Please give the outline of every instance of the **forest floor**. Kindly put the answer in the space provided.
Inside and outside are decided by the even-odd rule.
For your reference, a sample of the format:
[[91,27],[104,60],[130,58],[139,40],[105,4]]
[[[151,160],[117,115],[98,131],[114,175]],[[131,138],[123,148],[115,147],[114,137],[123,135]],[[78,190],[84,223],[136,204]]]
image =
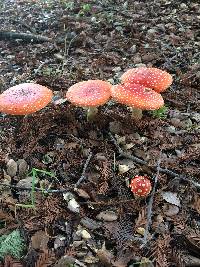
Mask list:
[[[136,266],[200,266],[200,112],[200,4],[196,1],[170,1],[166,0],[148,1],[67,1],[63,0],[55,1],[10,1],[2,0],[0,4],[0,93],[14,85],[25,82],[36,82],[53,90],[55,95],[52,103],[42,110],[21,120],[16,116],[0,115],[0,266],[56,267],[69,266],[113,266],[117,267]],[[103,79],[117,84],[123,72],[130,68],[140,66],[157,67],[167,71],[173,75],[174,81],[172,85],[163,95],[166,107],[162,113],[146,111],[139,123],[133,120],[128,108],[112,101],[101,107],[95,121],[87,123],[85,111],[63,100],[67,89],[77,82],[90,79]],[[127,185],[135,175],[148,175],[156,191],[145,198],[135,198]],[[15,37],[14,33],[25,33]],[[11,32],[10,38],[4,32]]]

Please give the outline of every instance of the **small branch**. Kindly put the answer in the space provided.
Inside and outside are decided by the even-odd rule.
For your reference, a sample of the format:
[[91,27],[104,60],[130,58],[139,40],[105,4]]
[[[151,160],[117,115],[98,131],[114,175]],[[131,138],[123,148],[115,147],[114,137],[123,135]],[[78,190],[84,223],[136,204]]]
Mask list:
[[[148,166],[151,169],[155,171],[156,169],[157,171],[157,166],[149,166],[147,162],[136,157],[125,153],[118,144],[116,140],[110,132],[108,133],[109,135],[111,140],[116,147],[118,151],[119,155],[119,157],[121,157],[125,158],[130,159],[139,164]],[[162,173],[166,174],[172,177],[184,180],[185,181],[189,182],[197,188],[199,188],[200,190],[200,184],[190,179],[184,175],[181,175],[173,171],[166,168],[163,168],[159,167],[159,172]]]
[[84,205],[93,205],[106,206],[119,205],[124,204],[131,203],[135,202],[135,199],[126,199],[124,200],[113,200],[105,202],[105,201],[94,202],[90,201],[84,202],[79,202],[79,204]]
[[45,65],[51,62],[51,60],[47,59],[39,65],[37,69],[34,70],[36,76],[39,72],[40,72],[44,65]]
[[26,33],[8,32],[4,31],[0,31],[0,40],[15,40],[20,39],[24,41],[35,43],[49,42],[54,43],[54,40],[51,38],[49,38],[44,36],[32,34]]
[[82,181],[86,179],[85,174],[87,168],[91,159],[92,155],[93,155],[92,152],[90,152],[86,161],[84,165],[82,173],[80,178],[75,185],[75,188],[77,188],[80,184]]
[[[34,190],[34,191],[41,192],[49,194],[50,193],[61,193],[68,192],[70,188],[71,190],[72,186],[69,186],[68,189],[44,189],[35,187]],[[30,191],[33,189],[30,187],[23,187],[19,186],[11,185],[0,183],[0,188],[1,186],[10,188],[15,190],[24,191]]]
[[152,216],[152,209],[154,197],[157,183],[160,171],[160,167],[162,152],[160,152],[160,154],[157,165],[157,171],[154,181],[154,185],[152,190],[151,197],[150,197],[147,209],[147,222],[144,236],[143,241],[143,245],[146,245],[147,241],[147,239],[149,232],[149,228],[151,224],[152,218],[151,220]]

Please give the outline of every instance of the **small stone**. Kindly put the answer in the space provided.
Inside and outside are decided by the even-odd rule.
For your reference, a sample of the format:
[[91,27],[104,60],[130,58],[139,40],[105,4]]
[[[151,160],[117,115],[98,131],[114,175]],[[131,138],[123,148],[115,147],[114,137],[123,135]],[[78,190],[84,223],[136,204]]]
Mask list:
[[135,63],[135,67],[146,67],[146,64],[140,63],[136,64]]
[[118,168],[119,174],[122,174],[128,172],[130,169],[130,167],[126,165],[119,165]]
[[17,163],[12,159],[10,159],[7,164],[7,173],[10,177],[14,177],[17,173]]
[[73,245],[73,247],[77,248],[84,244],[84,240],[79,240],[81,241],[74,241],[72,245]]
[[79,213],[80,209],[80,206],[75,199],[74,195],[70,192],[65,192],[67,193],[63,193],[63,197],[65,201],[66,200],[68,203],[68,204],[67,208],[71,211],[75,213]]
[[178,194],[173,192],[167,191],[163,191],[161,194],[164,200],[169,203],[173,205],[175,205],[179,207],[181,206],[180,200],[177,195]]
[[132,143],[128,143],[130,144],[125,144],[124,147],[127,151],[128,150],[134,147],[134,144]]
[[149,29],[147,32],[148,37],[152,37],[156,35],[155,34],[158,32],[154,29]]
[[89,232],[84,229],[81,229],[77,231],[76,234],[76,235],[80,236],[84,239],[91,239],[91,236]]
[[189,7],[185,4],[185,3],[181,3],[180,6],[181,9],[185,9]]
[[80,241],[74,241],[73,243],[73,247],[77,248],[78,247],[83,244],[84,244],[84,241],[82,240]]
[[61,61],[65,60],[64,59],[63,55],[59,53],[55,53],[54,56],[55,58]]
[[82,225],[88,229],[93,230],[95,230],[101,227],[101,223],[100,222],[96,222],[96,221],[87,217],[83,218],[82,218],[80,222]]
[[[26,177],[25,179],[21,179],[16,185],[17,187],[26,188],[31,188],[32,187],[33,177],[32,176],[28,177],[30,176]],[[38,183],[38,179],[33,180],[35,181],[35,184]]]
[[21,178],[25,177],[28,171],[28,166],[27,162],[23,159],[19,159],[17,162],[18,166],[18,173],[20,178]]
[[141,227],[138,227],[136,230],[137,233],[143,236],[144,236],[145,233],[145,229]]
[[116,73],[117,73],[121,71],[122,70],[121,67],[116,67],[111,70]]
[[118,217],[118,216],[115,212],[111,211],[103,211],[101,212],[95,217],[99,220],[107,221],[109,222],[116,221]]
[[97,21],[96,17],[91,17],[91,21],[92,23],[96,23]]
[[130,52],[133,53],[135,53],[137,49],[135,44],[131,46],[133,47],[130,48]]
[[182,156],[184,153],[185,152],[177,149],[175,149],[175,151],[177,155],[177,157],[182,157]]
[[118,144],[125,144],[126,142],[126,136],[120,136],[116,134],[115,133],[115,137]]
[[8,54],[7,59],[14,59],[15,57],[15,55],[9,55]]
[[70,201],[70,200],[75,198],[75,196],[70,192],[65,192],[67,193],[63,193],[63,196],[64,200],[68,201],[66,202]]
[[175,127],[177,128],[182,126],[181,120],[178,118],[172,118],[171,120],[171,124]]
[[79,213],[80,209],[80,206],[74,198],[72,199],[68,202],[68,206],[67,206],[69,210],[75,213]]
[[66,246],[65,245],[66,239],[67,238],[61,235],[58,235],[54,241],[54,249],[58,249],[58,248]]

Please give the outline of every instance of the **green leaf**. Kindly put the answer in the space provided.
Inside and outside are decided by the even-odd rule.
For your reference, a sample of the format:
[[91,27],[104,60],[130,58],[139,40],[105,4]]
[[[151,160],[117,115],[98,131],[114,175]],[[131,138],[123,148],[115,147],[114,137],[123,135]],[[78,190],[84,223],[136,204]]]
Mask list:
[[14,230],[14,231],[7,235],[4,235],[0,236],[0,260],[3,260],[6,255],[9,255],[16,259],[20,259],[23,255],[25,248],[25,244],[23,239],[20,234],[20,231],[18,230]]

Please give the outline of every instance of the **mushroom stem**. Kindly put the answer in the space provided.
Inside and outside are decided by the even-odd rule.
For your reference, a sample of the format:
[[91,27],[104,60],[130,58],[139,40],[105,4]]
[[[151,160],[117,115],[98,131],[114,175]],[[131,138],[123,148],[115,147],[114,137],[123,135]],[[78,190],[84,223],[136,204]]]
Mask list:
[[87,110],[87,121],[92,121],[98,112],[98,108],[96,107],[89,107]]
[[139,120],[142,118],[143,114],[142,115],[142,110],[140,109],[136,109],[138,108],[131,107],[132,117],[133,119],[138,121]]

